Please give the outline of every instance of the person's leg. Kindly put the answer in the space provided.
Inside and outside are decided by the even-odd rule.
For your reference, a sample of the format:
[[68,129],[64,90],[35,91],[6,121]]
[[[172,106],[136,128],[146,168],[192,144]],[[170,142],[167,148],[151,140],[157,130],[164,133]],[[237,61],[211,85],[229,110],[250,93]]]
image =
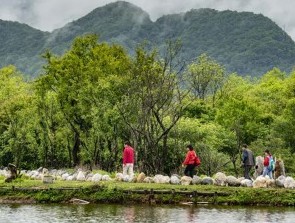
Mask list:
[[245,179],[247,179],[251,180],[250,174],[251,166],[247,165],[245,167]]
[[126,176],[127,175],[127,171],[128,169],[127,164],[124,165],[123,163],[123,176]]
[[270,179],[274,178],[272,176],[272,172],[273,171],[269,170],[268,175]]
[[189,166],[187,165],[184,171],[184,175],[187,176],[189,176]]
[[191,164],[189,165],[188,166],[189,172],[188,173],[188,177],[189,175],[192,179],[193,178],[195,165]]
[[133,164],[131,163],[126,165],[128,165],[128,174],[132,179],[134,177]]
[[248,166],[244,165],[244,178],[247,179],[247,167]]
[[263,177],[265,177],[268,173],[268,168],[266,167],[264,167],[263,172]]

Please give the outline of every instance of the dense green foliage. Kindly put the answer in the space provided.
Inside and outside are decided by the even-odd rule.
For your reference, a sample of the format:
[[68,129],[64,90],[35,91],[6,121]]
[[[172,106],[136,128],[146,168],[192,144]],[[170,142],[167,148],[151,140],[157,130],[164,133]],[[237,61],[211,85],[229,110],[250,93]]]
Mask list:
[[258,79],[244,78],[235,74],[227,74],[224,67],[204,53],[184,68],[178,64],[179,43],[168,43],[165,50],[165,58],[160,58],[157,50],[149,51],[142,47],[137,48],[135,55],[130,58],[121,46],[97,42],[97,37],[93,35],[76,38],[70,50],[60,57],[48,52],[44,55],[47,62],[41,76],[32,82],[23,81],[22,74],[11,66],[0,69],[0,165],[6,166],[11,161],[21,168],[36,168],[40,166],[51,168],[69,167],[87,165],[109,171],[120,171],[123,145],[124,140],[130,140],[136,151],[136,170],[150,174],[157,173],[179,173],[186,152],[185,145],[192,142],[203,161],[198,173],[211,175],[219,171],[239,175],[240,149],[242,143],[248,143],[257,155],[261,155],[265,149],[270,149],[275,156],[285,160],[287,174],[295,174],[295,168],[292,155],[295,150],[294,140],[295,113],[294,109],[295,85],[295,72],[287,74],[276,68],[268,72]]
[[64,26],[50,33],[43,32],[22,24],[10,22],[0,21],[0,66],[14,65],[24,73],[35,77],[41,69],[42,63],[40,53],[47,49],[60,55],[70,48],[71,43],[75,37],[91,33],[99,35],[101,41],[123,45],[131,55],[135,54],[137,45],[145,41],[151,45],[160,49],[161,53],[164,53],[166,39],[181,39],[183,44],[181,57],[190,62],[203,53],[208,55],[224,65],[229,72],[236,72],[243,75],[259,76],[276,66],[283,71],[290,72],[295,63],[295,45],[292,39],[279,27],[272,21],[264,16],[246,12],[220,11],[209,9],[192,10],[186,13],[163,16],[154,22],[150,20],[149,15],[138,7],[126,2],[116,2],[96,9],[85,16]]

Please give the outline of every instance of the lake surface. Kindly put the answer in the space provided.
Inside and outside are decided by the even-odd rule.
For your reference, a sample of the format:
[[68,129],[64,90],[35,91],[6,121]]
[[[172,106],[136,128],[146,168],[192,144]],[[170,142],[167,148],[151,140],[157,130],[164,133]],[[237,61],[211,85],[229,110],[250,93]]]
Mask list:
[[77,222],[104,222],[108,223],[135,222],[141,223],[170,222],[183,222],[181,223],[191,222],[214,223],[241,222],[270,223],[274,222],[295,223],[295,208],[271,207],[253,207],[197,206],[172,206],[126,205],[75,205],[71,204],[65,205],[20,205],[16,204],[10,205],[0,204],[0,222],[7,223],[23,222],[30,223],[37,223],[57,222],[62,223],[66,222],[70,223]]

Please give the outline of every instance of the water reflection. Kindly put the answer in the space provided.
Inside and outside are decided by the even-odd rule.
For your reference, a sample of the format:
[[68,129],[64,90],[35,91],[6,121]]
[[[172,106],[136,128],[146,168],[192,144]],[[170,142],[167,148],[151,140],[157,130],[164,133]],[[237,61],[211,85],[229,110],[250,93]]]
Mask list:
[[142,223],[157,222],[163,223],[170,222],[192,222],[213,223],[242,222],[269,223],[276,222],[293,223],[295,216],[295,208],[238,207],[196,206],[159,206],[137,205],[51,205],[0,205],[0,223],[21,222],[26,222],[34,223],[40,222],[44,223],[51,222],[103,222],[118,223],[122,222],[127,223],[144,222]]

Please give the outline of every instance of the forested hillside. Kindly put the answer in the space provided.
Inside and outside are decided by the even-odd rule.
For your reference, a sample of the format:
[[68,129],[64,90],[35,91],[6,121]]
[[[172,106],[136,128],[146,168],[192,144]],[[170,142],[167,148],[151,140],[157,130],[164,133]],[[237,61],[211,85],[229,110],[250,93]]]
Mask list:
[[258,76],[275,67],[289,72],[295,64],[295,45],[292,39],[278,26],[272,21],[262,15],[257,15],[249,12],[219,11],[208,9],[199,9],[180,14],[166,15],[153,22],[147,13],[136,6],[126,2],[116,2],[94,10],[87,15],[62,27],[50,33],[40,31],[23,24],[3,21],[0,22],[0,66],[15,64],[22,72],[36,77],[40,73],[42,61],[40,54],[48,49],[57,54],[61,54],[70,47],[71,43],[75,37],[85,34],[93,33],[99,35],[100,40],[123,45],[129,53],[134,54],[136,47],[145,41],[151,48],[156,47],[162,52],[165,42],[170,39],[180,39],[182,43],[181,58],[189,63],[201,54],[206,53],[224,65],[229,72],[236,72],[241,75],[247,75]]
[[241,175],[241,145],[246,142],[256,155],[263,155],[264,149],[269,149],[276,158],[284,160],[287,175],[295,175],[295,165],[293,155],[295,151],[295,71],[287,74],[276,68],[254,80],[234,74],[228,75],[223,66],[204,53],[185,66],[182,72],[178,73],[177,64],[178,57],[176,44],[165,45],[165,58],[161,58],[155,50],[151,51],[143,47],[137,48],[133,58],[129,56],[120,45],[97,42],[97,37],[92,34],[75,39],[69,51],[58,57],[47,51],[45,57],[46,61],[42,75],[29,82],[23,80],[23,75],[12,66],[4,67],[0,71],[0,166],[6,166],[11,162],[23,169],[30,169],[39,167],[58,168],[88,165],[108,171],[120,171],[122,166],[122,148],[125,140],[130,140],[136,151],[136,171],[143,171],[148,174],[163,173],[170,174],[182,172],[181,166],[186,152],[185,146],[190,143],[194,145],[202,163],[198,170],[200,174],[212,175],[219,171],[230,174]]
[[33,28],[27,25],[14,22],[0,20],[0,67],[11,64],[13,64],[26,73],[32,75],[41,68],[41,54],[44,48],[44,44],[46,40],[49,36],[49,33],[40,31]]

